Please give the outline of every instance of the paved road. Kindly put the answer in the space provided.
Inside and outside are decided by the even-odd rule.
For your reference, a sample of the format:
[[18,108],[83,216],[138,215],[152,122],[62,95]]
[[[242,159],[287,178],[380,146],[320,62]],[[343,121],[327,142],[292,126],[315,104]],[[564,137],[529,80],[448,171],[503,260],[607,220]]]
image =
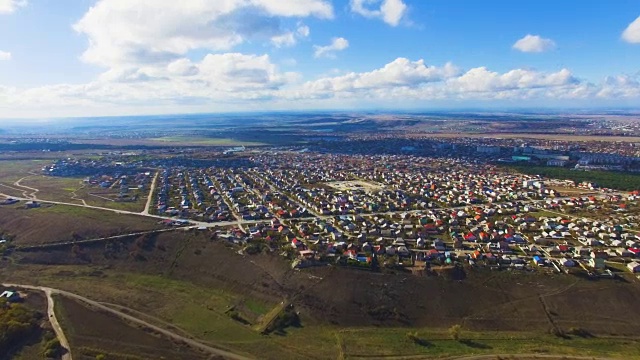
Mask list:
[[[49,299],[51,294],[59,294],[85,303],[96,308],[110,313],[124,320],[141,325],[163,335],[187,344],[202,351],[228,359],[241,360],[247,360],[252,359],[245,356],[209,346],[192,339],[180,335],[152,324],[123,312],[106,306],[101,303],[84,297],[80,295],[62,290],[39,286],[12,284],[2,284],[6,287],[19,288],[42,291],[46,293]],[[64,360],[71,360],[70,357]]]

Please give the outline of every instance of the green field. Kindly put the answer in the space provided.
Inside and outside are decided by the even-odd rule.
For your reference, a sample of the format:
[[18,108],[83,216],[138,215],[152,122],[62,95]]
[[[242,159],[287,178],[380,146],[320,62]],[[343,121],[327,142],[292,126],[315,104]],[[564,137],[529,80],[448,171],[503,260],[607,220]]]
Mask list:
[[640,174],[634,174],[610,171],[578,171],[565,168],[536,166],[510,166],[508,167],[522,173],[534,175],[541,175],[550,178],[558,179],[562,180],[567,179],[572,180],[578,183],[585,181],[593,182],[602,187],[631,191],[640,189]]

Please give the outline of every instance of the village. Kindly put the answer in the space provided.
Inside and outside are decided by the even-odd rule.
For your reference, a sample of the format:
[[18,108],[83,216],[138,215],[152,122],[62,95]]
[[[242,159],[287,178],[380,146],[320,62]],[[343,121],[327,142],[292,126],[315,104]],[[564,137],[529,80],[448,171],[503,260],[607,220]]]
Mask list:
[[[214,166],[206,162],[200,164],[169,162],[155,168],[117,164],[117,169],[102,165],[97,171],[81,170],[88,183],[96,187],[126,186],[127,179],[141,189],[146,189],[157,171],[150,213],[172,219],[163,222],[170,226],[188,226],[193,223],[220,223],[237,222],[237,226],[223,226],[211,228],[213,238],[235,244],[242,253],[274,252],[287,257],[294,268],[337,265],[373,270],[398,269],[423,274],[448,267],[467,266],[518,271],[542,271],[562,273],[583,273],[593,277],[611,277],[640,271],[640,197],[638,192],[622,192],[601,188],[597,185],[516,173],[477,160],[407,155],[373,155],[339,154],[273,150],[244,152]],[[42,170],[48,172],[61,171],[65,163],[59,162]],[[85,161],[81,169],[92,169]]]

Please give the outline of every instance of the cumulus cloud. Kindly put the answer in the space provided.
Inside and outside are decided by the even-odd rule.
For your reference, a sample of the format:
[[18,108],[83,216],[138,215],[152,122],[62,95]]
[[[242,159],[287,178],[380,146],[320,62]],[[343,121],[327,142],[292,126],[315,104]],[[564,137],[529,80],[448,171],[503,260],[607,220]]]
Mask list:
[[364,105],[397,107],[420,106],[432,102],[447,104],[454,102],[528,104],[567,100],[564,105],[579,101],[602,104],[640,101],[640,76],[611,76],[596,84],[579,79],[570,70],[542,71],[521,68],[499,73],[482,66],[463,70],[450,63],[435,66],[429,65],[422,59],[414,60],[398,58],[378,68],[362,72],[332,73],[311,81],[303,81],[300,74],[281,71],[268,55],[233,53],[212,53],[198,61],[183,57],[164,64],[112,68],[93,82],[76,85],[64,84],[27,89],[0,87],[0,107],[5,115],[29,111],[59,116],[80,115],[94,113],[108,114],[177,112],[187,111],[275,110],[296,107],[360,107]]
[[11,60],[12,56],[13,55],[9,52],[1,51],[0,49],[0,61],[6,61]]
[[9,14],[15,12],[18,8],[23,7],[27,5],[27,0],[0,0],[0,14]]
[[478,67],[469,70],[459,77],[449,80],[447,84],[450,90],[461,93],[489,92],[510,90],[542,88],[563,86],[576,84],[578,81],[569,70],[563,69],[554,73],[546,73],[530,70],[517,69],[501,74],[490,71],[484,67]]
[[333,38],[331,44],[324,46],[314,45],[315,50],[314,55],[317,58],[322,57],[335,58],[335,52],[340,51],[347,49],[349,47],[349,43],[347,39],[340,37],[336,38]]
[[627,27],[622,34],[622,39],[627,42],[636,44],[640,43],[640,16],[637,18],[631,23]]
[[[83,61],[108,67],[173,61],[192,50],[201,49],[220,51],[228,50],[250,39],[260,39],[269,40],[275,37],[286,35],[280,27],[280,18],[285,17],[303,18],[308,17],[333,18],[333,8],[328,0],[228,0],[212,1],[190,0],[175,1],[171,0],[100,0],[74,25],[74,30],[88,36],[89,46],[82,56]],[[285,37],[278,42],[285,44],[289,41]]]
[[369,72],[357,73],[352,72],[341,76],[325,78],[305,83],[306,90],[334,92],[351,91],[367,89],[371,89],[401,87],[414,87],[425,83],[441,81],[456,75],[460,72],[455,66],[449,63],[442,67],[428,66],[424,64],[424,60],[420,60],[413,62],[405,58],[399,58],[387,64],[383,67]]
[[[516,69],[503,73],[491,71],[484,66],[462,71],[451,63],[440,66],[427,66],[423,60],[413,61],[403,58],[399,58],[379,69],[360,73],[348,73],[342,76],[328,77],[304,83],[299,91],[294,94],[301,99],[310,98],[315,99],[338,98],[377,99],[381,101],[395,101],[432,100],[460,99],[465,100],[481,99],[485,100],[543,98],[585,98],[596,94],[595,86],[578,80],[568,69],[562,69],[556,72],[543,72],[532,70]],[[633,95],[630,90],[623,97]]]
[[350,5],[351,11],[362,16],[369,18],[378,18],[382,20],[386,23],[392,26],[397,26],[406,15],[408,9],[406,4],[401,0],[351,0]]
[[518,40],[514,43],[513,48],[521,52],[536,53],[544,52],[555,49],[556,45],[554,41],[550,39],[540,37],[539,35],[534,35],[528,34],[522,38]]
[[287,47],[295,45],[299,39],[305,38],[309,36],[310,30],[308,26],[301,24],[300,23],[298,27],[295,31],[289,31],[271,38],[271,41],[274,46],[279,48],[282,47]]

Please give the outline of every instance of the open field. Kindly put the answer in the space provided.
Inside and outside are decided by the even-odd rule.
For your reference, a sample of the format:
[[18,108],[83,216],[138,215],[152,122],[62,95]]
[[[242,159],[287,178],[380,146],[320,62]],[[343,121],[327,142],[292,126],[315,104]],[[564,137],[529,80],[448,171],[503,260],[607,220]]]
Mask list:
[[24,190],[21,196],[35,196],[39,199],[44,200],[76,203],[128,211],[143,211],[148,192],[144,191],[134,191],[129,195],[138,197],[135,201],[117,201],[118,190],[107,189],[103,189],[96,186],[90,187],[83,183],[83,178],[54,177],[38,175],[34,175],[23,178],[17,185],[12,185],[13,188]]
[[23,193],[26,189],[14,186],[15,182],[27,176],[32,176],[31,172],[39,171],[43,165],[47,163],[46,161],[34,160],[22,160],[18,161],[12,160],[2,160],[0,163],[0,193],[4,193],[13,196],[23,196]]
[[[422,277],[399,274],[374,273],[337,268],[321,268],[293,271],[276,255],[241,256],[219,242],[210,240],[205,233],[195,232],[161,233],[142,242],[132,241],[114,245],[106,257],[104,245],[83,246],[81,251],[89,260],[86,266],[63,265],[73,263],[71,252],[65,249],[17,254],[18,264],[3,263],[2,276],[10,274],[15,281],[37,282],[83,295],[92,299],[125,307],[148,315],[163,326],[173,326],[211,344],[252,354],[260,358],[352,358],[393,355],[413,356],[422,354],[432,356],[504,353],[528,351],[533,353],[606,355],[627,358],[639,357],[636,341],[640,320],[631,310],[640,296],[640,287],[623,281],[603,280],[591,281],[574,276],[468,270],[464,280],[458,281],[445,272],[440,276]],[[253,328],[262,317],[284,300],[292,302],[301,317],[302,327],[286,329],[286,335],[261,335]],[[567,332],[572,328],[585,329],[593,338],[574,336],[564,339],[548,334],[553,328]],[[465,342],[451,341],[446,329],[457,324],[462,325]],[[419,345],[407,337],[407,331],[417,331],[422,341]],[[226,312],[232,306],[244,321],[233,320]],[[139,257],[132,257],[132,251],[139,251]]]
[[0,229],[15,236],[14,245],[29,245],[77,239],[90,239],[162,228],[155,219],[150,219],[138,216],[121,214],[80,207],[60,205],[43,205],[39,208],[31,209],[26,209],[23,204],[19,203],[14,205],[0,207]]
[[[82,178],[51,177],[39,175],[41,167],[50,162],[37,160],[21,160],[17,161],[0,161],[0,193],[18,197],[35,197],[44,200],[77,203],[128,211],[143,211],[148,192],[133,192],[130,196],[138,195],[137,201],[110,201],[108,196],[101,197],[94,194],[105,190],[98,188],[89,188],[82,183]],[[111,191],[117,195],[118,190]]]
[[156,359],[160,358],[181,359],[207,359],[206,355],[200,353],[182,344],[177,343],[148,331],[126,323],[113,315],[94,309],[62,296],[56,296],[56,313],[64,329],[68,335],[74,359],[94,359],[99,354],[106,354],[108,359]]
[[384,187],[378,184],[371,182],[355,180],[353,181],[339,181],[324,183],[330,187],[341,191],[352,190],[363,190],[369,192],[379,191]]
[[523,139],[559,140],[580,142],[589,141],[620,142],[629,142],[631,143],[640,142],[640,137],[632,136],[603,136],[583,135],[561,134],[545,134],[519,133],[473,132],[462,132],[458,133],[431,133],[425,134],[430,137],[439,138],[456,138],[465,137],[470,138]]
[[[141,291],[148,291],[147,300],[151,299],[149,306],[139,310],[162,318],[155,321],[162,326],[164,320],[180,324],[177,329],[164,324],[174,332],[186,331],[214,345],[252,354],[257,358],[272,358],[295,359],[303,358],[318,359],[333,359],[341,356],[347,359],[408,356],[406,357],[425,356],[430,357],[459,356],[475,354],[516,353],[606,356],[610,358],[631,359],[640,358],[639,341],[632,337],[615,337],[600,335],[583,337],[572,335],[561,338],[538,331],[484,331],[470,330],[465,324],[461,336],[462,341],[453,341],[446,330],[436,323],[423,327],[381,327],[335,326],[306,316],[302,317],[302,327],[288,329],[285,335],[262,336],[249,327],[235,322],[220,312],[217,317],[210,314],[222,310],[216,308],[216,302],[202,291],[186,283],[163,280],[154,277],[131,275],[116,276],[122,285],[114,283],[109,272],[80,275],[80,271],[66,280],[61,279],[49,281],[49,271],[44,271],[45,281],[60,287],[73,288],[99,300],[114,301],[104,296],[109,292],[121,302],[133,306],[136,296],[142,301]],[[106,352],[117,343],[110,341],[100,341],[100,329],[85,329],[79,341],[81,345],[72,345],[73,349],[81,348],[91,354],[96,348]],[[188,303],[180,305],[190,310],[180,311],[176,310],[176,318],[167,318],[168,313],[157,314],[155,310],[160,302],[166,301],[166,295],[183,293],[180,298]],[[119,321],[102,314],[86,314],[74,308],[74,315],[84,323],[102,324],[105,329],[112,329]],[[127,334],[126,340],[152,336],[141,331],[136,335],[130,329],[121,333]],[[415,332],[421,341],[416,342],[406,335]],[[119,342],[118,349],[138,349]],[[185,312],[190,320],[183,324]],[[67,276],[74,272],[69,268],[66,272]],[[195,305],[203,300],[203,294],[207,300],[199,305]],[[180,302],[176,297],[176,306]],[[71,338],[75,338],[72,329]]]

